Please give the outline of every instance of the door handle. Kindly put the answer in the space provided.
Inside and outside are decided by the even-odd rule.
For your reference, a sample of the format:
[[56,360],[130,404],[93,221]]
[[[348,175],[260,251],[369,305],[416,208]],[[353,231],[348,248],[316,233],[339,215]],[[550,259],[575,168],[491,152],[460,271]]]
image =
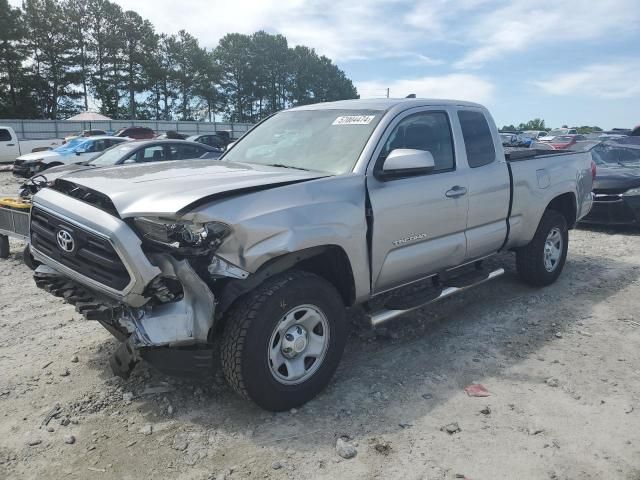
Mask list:
[[6,144],[6,146],[15,146],[15,144],[13,143],[8,143],[10,144]]
[[451,198],[457,198],[463,196],[467,194],[467,189],[464,187],[456,185],[449,190],[445,193],[446,197]]

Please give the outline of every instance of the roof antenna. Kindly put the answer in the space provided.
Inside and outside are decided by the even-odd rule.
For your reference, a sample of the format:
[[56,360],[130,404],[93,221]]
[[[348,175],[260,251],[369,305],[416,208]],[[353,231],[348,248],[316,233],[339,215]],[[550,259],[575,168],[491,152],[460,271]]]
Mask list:
[[416,98],[416,94],[414,93],[408,95],[404,98],[410,98],[414,99]]

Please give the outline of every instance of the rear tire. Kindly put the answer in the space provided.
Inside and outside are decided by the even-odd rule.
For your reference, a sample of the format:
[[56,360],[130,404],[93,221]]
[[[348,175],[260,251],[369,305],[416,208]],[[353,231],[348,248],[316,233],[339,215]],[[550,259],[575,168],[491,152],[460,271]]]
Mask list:
[[554,283],[562,272],[566,259],[568,248],[568,229],[565,217],[555,210],[546,210],[542,218],[534,236],[530,243],[516,251],[516,268],[521,279],[526,283],[533,286],[546,286]]
[[341,297],[333,285],[317,275],[294,270],[273,277],[239,300],[229,311],[223,336],[221,352],[221,362],[226,379],[236,392],[267,410],[282,411],[296,407],[312,399],[328,384],[340,361],[347,337],[347,324],[345,318],[345,308]]

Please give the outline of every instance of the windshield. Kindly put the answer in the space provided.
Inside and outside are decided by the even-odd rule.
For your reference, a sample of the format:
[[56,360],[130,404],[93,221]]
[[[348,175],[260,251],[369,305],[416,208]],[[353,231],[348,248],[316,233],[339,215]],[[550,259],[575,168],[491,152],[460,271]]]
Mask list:
[[102,154],[98,156],[88,163],[91,165],[98,166],[105,166],[114,165],[120,160],[124,157],[135,148],[135,145],[127,144],[120,144],[105,150]]
[[340,174],[351,172],[368,139],[384,113],[376,110],[299,110],[279,113],[254,128],[223,157],[223,161],[279,166],[298,169],[319,171],[334,174]]
[[74,152],[77,147],[81,144],[85,143],[87,141],[86,138],[75,138],[62,145],[52,150],[61,153],[70,152]]

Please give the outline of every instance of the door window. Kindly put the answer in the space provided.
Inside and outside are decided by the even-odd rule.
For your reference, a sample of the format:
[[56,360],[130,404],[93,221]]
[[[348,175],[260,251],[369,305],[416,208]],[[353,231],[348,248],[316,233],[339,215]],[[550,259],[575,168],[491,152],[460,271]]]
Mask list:
[[7,129],[0,129],[0,141],[4,142],[13,140],[12,139],[12,137],[10,133]]
[[178,150],[177,157],[174,159],[192,159],[201,157],[206,151],[205,149],[196,146],[190,145],[179,145]]
[[97,152],[100,152],[104,150],[109,146],[105,140],[96,140],[94,143],[95,148],[91,151]]
[[464,140],[468,163],[471,168],[477,168],[491,163],[495,160],[496,156],[493,139],[489,125],[483,113],[476,111],[458,111],[458,117],[460,122]]
[[426,112],[412,115],[402,120],[394,129],[387,140],[379,158],[378,167],[381,167],[384,160],[393,149],[413,149],[429,151],[433,156],[435,164],[434,172],[450,171],[455,168],[454,150],[450,126],[447,114],[443,112]]
[[159,145],[155,146],[152,146],[139,150],[126,159],[123,163],[132,163],[153,162],[165,160],[165,157],[163,147]]

